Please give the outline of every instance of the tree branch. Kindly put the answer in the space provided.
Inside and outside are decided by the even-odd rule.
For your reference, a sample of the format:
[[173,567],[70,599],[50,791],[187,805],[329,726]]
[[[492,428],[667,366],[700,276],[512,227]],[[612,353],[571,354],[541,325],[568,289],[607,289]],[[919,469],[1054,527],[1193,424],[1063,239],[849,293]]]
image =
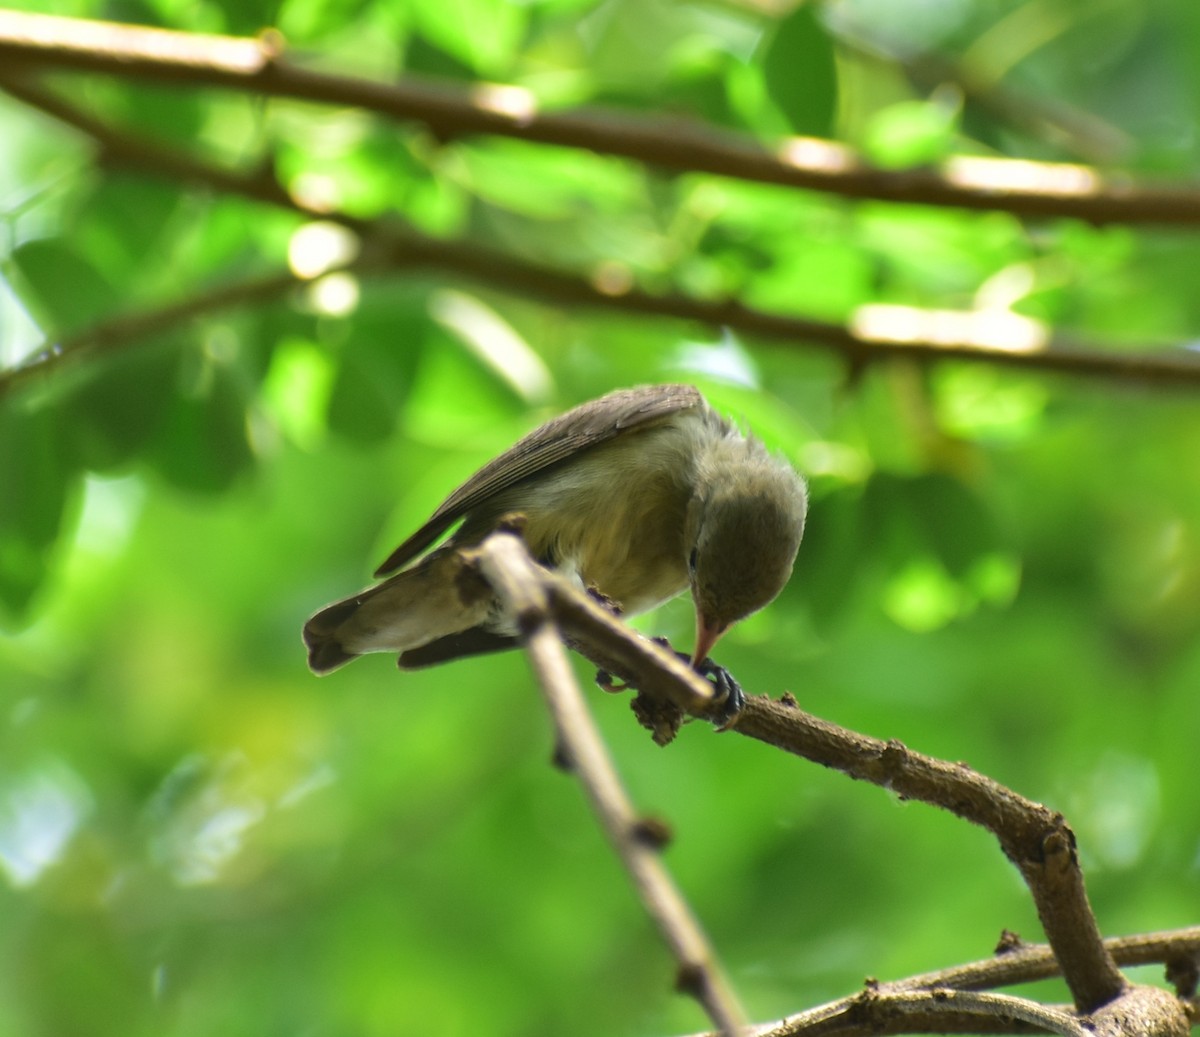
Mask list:
[[231,308],[265,302],[283,295],[304,282],[288,270],[256,278],[218,286],[157,308],[117,315],[45,345],[24,361],[10,368],[0,370],[0,401],[11,394],[42,386],[75,365],[96,356],[128,348],[135,344],[143,344],[154,335],[170,331],[189,321]]
[[[1061,968],[1052,948],[1045,944],[1028,944],[1020,941],[1004,940],[992,958],[881,984],[879,989],[892,990],[944,987],[963,990],[996,988],[1051,978],[1061,974]],[[1103,944],[1119,966],[1134,966],[1160,963],[1171,967],[1172,963],[1200,958],[1200,926],[1181,929],[1105,939]],[[1195,991],[1179,990],[1180,996],[1189,996]]]
[[[934,974],[886,986],[874,985],[864,993],[755,1031],[756,1035],[820,1037],[919,1032],[1025,1032],[1028,1028],[1077,1037],[1086,1030],[1102,1037],[1126,1037],[1133,1032],[1151,1037],[1186,1037],[1189,1025],[1188,1004],[1161,988],[1128,985],[1098,931],[1086,897],[1071,834],[1063,818],[965,767],[912,753],[896,742],[881,742],[803,714],[790,699],[780,704],[760,697],[748,699],[734,730],[910,797],[940,806],[993,832],[1030,887],[1058,966],[1074,998],[1075,1014],[1022,999],[950,989],[940,983],[946,978],[969,981],[970,975]],[[661,666],[656,656],[672,657],[613,618],[603,607],[556,575],[534,564],[515,537],[503,532],[486,540],[478,552],[484,577],[509,604],[527,645],[537,639],[537,653],[548,652],[559,635],[592,660],[645,691],[653,683],[669,689],[668,703],[704,716],[711,702],[688,687],[695,675],[682,677]],[[1188,958],[1199,933],[1188,930],[1115,944],[1129,955],[1161,954],[1173,962]],[[631,840],[638,824],[631,813],[613,813],[611,836],[616,843],[622,829]],[[569,674],[560,645],[555,657],[534,659],[535,671],[556,667]],[[575,747],[567,745],[568,757],[578,763]],[[504,584],[519,577],[520,590]],[[495,553],[503,551],[506,561],[498,564]],[[589,796],[600,796],[589,780]],[[1020,953],[1005,944],[1002,953]]]
[[[992,958],[885,983],[868,982],[868,990],[785,1018],[779,1022],[754,1028],[755,1037],[787,1034],[814,1037],[836,1033],[840,1037],[870,1037],[875,1034],[927,1032],[939,1033],[1004,1034],[1053,1031],[1053,1027],[1037,1026],[1026,1013],[1010,1018],[942,1007],[922,1025],[916,1017],[876,1011],[873,1002],[879,997],[914,991],[975,990],[1047,979],[1062,974],[1050,946],[1040,944],[1013,943],[1010,938],[1003,941]],[[1106,939],[1105,945],[1120,965],[1142,965],[1195,959],[1200,953],[1200,926],[1182,929]],[[1192,1011],[1195,1024],[1193,1005],[1185,1001],[1181,1007]],[[1181,991],[1177,995],[1182,998],[1191,996]],[[1031,1003],[1021,1000],[1022,1007]]]
[[1089,1033],[1071,1013],[1016,996],[936,988],[916,990],[869,989],[851,997],[792,1016],[775,1025],[757,1028],[754,1037],[824,1037],[835,1034],[845,1037],[849,1034],[973,1033],[1047,1032],[1065,1037],[1088,1037]]
[[1128,1037],[1131,1033],[1147,1037],[1188,1037],[1189,1019],[1186,1006],[1168,992],[1155,987],[1135,986],[1091,1015],[1079,1017],[1065,1010],[1009,995],[955,991],[944,988],[905,991],[897,988],[875,988],[753,1029],[754,1037],[868,1037],[879,1034],[957,1033],[974,1034],[1003,1034],[1043,1032],[1065,1035],[1095,1035],[1099,1037]]
[[[800,710],[790,696],[780,703],[761,696],[748,698],[733,730],[820,764],[886,788],[905,799],[915,799],[938,806],[993,833],[1007,857],[1018,867],[1033,897],[1044,930],[1081,1015],[1092,1012],[1119,996],[1128,987],[1102,940],[1087,898],[1071,830],[1061,816],[959,763],[951,763],[916,753],[894,740],[887,742],[844,729]],[[620,624],[598,604],[552,573],[533,566],[544,587],[554,619],[571,645],[598,665],[647,694],[657,695],[666,688],[670,704],[696,716],[706,716],[710,701],[700,701],[682,676],[661,669],[655,653],[644,649],[646,639]]]
[[1072,832],[1061,815],[1027,799],[962,764],[943,761],[913,752],[896,740],[884,741],[847,731],[798,709],[791,698],[781,703],[758,697],[738,722],[738,731],[865,781],[886,787],[904,799],[917,799],[941,807],[995,834],[1006,856],[1018,867],[1032,895],[1041,921],[1080,1013],[1087,1013],[1110,1001],[1124,989],[1124,980],[1103,943],[1087,899]]
[[524,647],[555,724],[561,761],[577,775],[604,830],[630,876],[646,910],[651,915],[679,964],[677,988],[696,997],[725,1037],[737,1037],[746,1024],[744,1014],[691,910],[666,871],[659,854],[666,838],[663,825],[638,818],[622,786],[586,706],[552,616],[542,570],[531,559],[517,536],[503,531],[488,538],[476,551],[464,554],[464,559],[478,568],[518,626]]
[[[105,161],[290,210],[306,218],[335,221],[359,234],[368,244],[360,269],[428,267],[553,304],[691,321],[724,328],[792,348],[816,347],[832,351],[855,366],[895,357],[921,361],[962,360],[1077,375],[1190,386],[1200,384],[1200,356],[1188,350],[1121,352],[1060,342],[1032,349],[1026,344],[997,342],[987,331],[985,314],[980,339],[922,338],[909,327],[912,316],[937,326],[937,315],[914,309],[898,313],[875,311],[876,319],[861,318],[854,327],[776,314],[747,307],[735,300],[706,301],[675,294],[654,294],[634,287],[615,293],[580,275],[568,273],[470,242],[437,240],[385,220],[370,220],[335,211],[316,210],[294,199],[271,177],[260,172],[242,173],[114,128],[35,83],[0,73],[0,88],[96,140]],[[37,362],[0,375],[0,396],[38,374],[48,374],[91,341],[102,340],[116,344],[143,322],[157,329],[169,324],[173,313],[183,320],[215,305],[211,295],[138,317],[120,316],[43,348]],[[252,299],[249,290],[241,301],[234,288],[226,298],[229,305]],[[279,284],[288,274],[268,275],[263,281]],[[955,330],[970,332],[970,323],[960,321]]]
[[519,87],[461,86],[409,77],[398,83],[383,83],[306,69],[282,59],[280,37],[270,32],[256,39],[208,36],[0,10],[0,61],[29,68],[64,68],[191,85],[215,86],[273,96],[362,108],[393,119],[423,123],[442,139],[475,134],[489,134],[625,157],[673,172],[701,172],[852,197],[1013,213],[1025,217],[1073,217],[1097,224],[1122,223],[1200,224],[1200,192],[1193,186],[1139,186],[1127,178],[1107,177],[1086,166],[961,156],[934,170],[887,171],[867,167],[853,151],[833,141],[796,137],[771,145],[693,121],[642,117],[599,109],[541,113],[535,95]]

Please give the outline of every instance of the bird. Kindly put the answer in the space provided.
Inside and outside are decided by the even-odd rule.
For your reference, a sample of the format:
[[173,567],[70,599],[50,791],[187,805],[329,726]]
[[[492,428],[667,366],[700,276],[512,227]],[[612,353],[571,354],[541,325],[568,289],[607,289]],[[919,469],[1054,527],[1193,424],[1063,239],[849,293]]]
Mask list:
[[375,571],[383,581],[317,611],[302,630],[311,670],[321,676],[368,652],[398,652],[400,667],[411,669],[517,645],[517,629],[494,598],[464,601],[457,588],[458,551],[477,544],[515,513],[523,515],[522,537],[535,560],[610,603],[624,616],[636,615],[690,590],[696,617],[695,646],[690,656],[678,653],[704,674],[714,645],[733,624],[772,602],[789,580],[804,530],[808,505],[806,480],[786,461],[716,411],[694,385],[656,384],[618,390],[580,405],[538,427],[467,479]]

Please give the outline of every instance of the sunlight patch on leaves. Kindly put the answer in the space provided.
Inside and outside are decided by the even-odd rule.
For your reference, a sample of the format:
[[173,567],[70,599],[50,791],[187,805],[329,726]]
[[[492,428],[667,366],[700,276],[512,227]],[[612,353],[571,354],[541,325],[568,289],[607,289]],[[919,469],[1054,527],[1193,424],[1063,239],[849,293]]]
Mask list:
[[313,343],[297,339],[280,342],[273,352],[270,368],[262,386],[261,397],[263,406],[289,438],[304,449],[314,449],[323,440],[325,429],[324,416],[334,378],[334,366],[328,354]]
[[498,312],[473,295],[448,289],[434,293],[430,300],[430,313],[435,320],[454,335],[480,360],[527,402],[540,403],[549,399],[553,389],[553,378],[544,361]]
[[12,887],[19,889],[35,884],[45,871],[60,861],[70,842],[92,809],[92,797],[84,781],[61,759],[48,759],[21,775],[0,775],[0,868]]

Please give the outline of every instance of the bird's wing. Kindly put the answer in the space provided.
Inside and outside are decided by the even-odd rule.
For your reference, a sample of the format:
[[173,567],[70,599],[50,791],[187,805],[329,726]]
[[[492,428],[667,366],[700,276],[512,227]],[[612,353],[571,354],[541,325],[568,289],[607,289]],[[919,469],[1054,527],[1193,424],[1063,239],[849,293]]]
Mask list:
[[502,491],[575,455],[630,430],[645,426],[676,413],[704,405],[703,397],[696,388],[686,385],[653,385],[617,391],[579,406],[535,429],[508,450],[485,465],[453,492],[424,524],[394,550],[375,572],[376,577],[385,576],[397,570],[432,544],[458,519]]

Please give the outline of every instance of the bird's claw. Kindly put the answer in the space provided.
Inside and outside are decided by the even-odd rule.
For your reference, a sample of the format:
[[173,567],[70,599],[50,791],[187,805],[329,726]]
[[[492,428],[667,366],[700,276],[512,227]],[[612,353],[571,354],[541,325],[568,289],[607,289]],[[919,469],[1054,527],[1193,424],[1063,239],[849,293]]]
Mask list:
[[595,683],[604,691],[610,693],[618,693],[627,690],[632,686],[627,683],[618,682],[610,672],[606,670],[601,669],[597,671],[594,679]]
[[[697,673],[710,682],[714,692],[713,705],[706,717],[716,725],[718,731],[725,731],[735,726],[737,719],[745,705],[745,694],[738,681],[724,667],[706,658],[696,669]],[[596,684],[606,692],[620,692],[631,688],[637,690],[634,685],[617,682],[613,675],[605,670],[598,670],[595,677]],[[692,658],[689,654],[674,650],[666,638],[653,638],[655,643],[661,645],[690,667]]]
[[[718,731],[725,731],[735,726],[737,718],[745,705],[745,694],[739,683],[726,668],[706,658],[695,670],[712,684],[715,694],[713,707],[709,712],[709,718],[717,727]],[[674,650],[666,638],[653,638],[654,641],[671,651],[682,661],[691,667],[691,656],[686,653]]]
[[707,659],[696,669],[702,676],[710,680],[717,694],[709,717],[716,726],[719,732],[727,730],[736,725],[737,720],[746,702],[745,694],[739,683],[726,668]]

